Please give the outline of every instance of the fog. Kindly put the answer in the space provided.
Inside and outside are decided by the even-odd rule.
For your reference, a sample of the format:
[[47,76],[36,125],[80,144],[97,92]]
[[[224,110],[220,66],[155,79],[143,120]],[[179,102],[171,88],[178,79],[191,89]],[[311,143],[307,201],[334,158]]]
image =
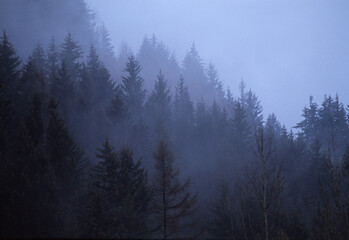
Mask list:
[[136,53],[144,36],[154,34],[177,55],[179,61],[181,62],[194,41],[200,55],[206,64],[211,61],[216,64],[220,76],[225,85],[231,87],[233,94],[237,95],[239,82],[243,78],[249,88],[253,89],[262,101],[265,116],[273,112],[277,115],[278,119],[289,128],[294,126],[300,119],[301,110],[308,101],[309,96],[313,94],[315,101],[321,101],[325,94],[338,94],[345,102],[349,102],[349,98],[347,94],[349,70],[349,3],[345,1],[301,0],[274,1],[270,0],[266,1],[238,0],[231,1],[185,0],[165,1],[157,0],[138,1],[88,0],[89,5],[97,14],[98,23],[104,22],[110,32],[111,38],[116,50],[123,41],[128,43]]
[[349,66],[349,3],[334,1],[280,1],[132,0],[118,1],[104,0],[0,0],[0,238],[152,239],[301,240],[349,239],[349,97],[347,93]]

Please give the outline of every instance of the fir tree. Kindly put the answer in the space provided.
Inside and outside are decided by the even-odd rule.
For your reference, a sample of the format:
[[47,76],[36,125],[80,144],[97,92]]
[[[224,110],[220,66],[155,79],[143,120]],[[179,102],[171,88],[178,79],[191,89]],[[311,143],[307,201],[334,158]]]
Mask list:
[[133,57],[135,56],[130,56],[126,64],[126,68],[124,70],[128,75],[122,77],[122,83],[121,87],[123,91],[123,98],[126,104],[130,114],[133,119],[141,113],[145,97],[146,92],[143,88],[143,78],[139,74],[141,70],[141,67],[138,61]]
[[194,101],[200,100],[199,99],[203,96],[205,96],[208,92],[208,83],[206,75],[204,70],[204,66],[196,48],[194,42],[191,47],[190,51],[188,51],[183,61],[183,68],[182,73],[184,78],[189,80],[190,78],[190,82],[188,82],[191,95]]
[[51,90],[51,94],[56,98],[60,105],[60,110],[62,111],[63,115],[67,120],[69,115],[70,116],[72,109],[75,103],[75,98],[76,92],[75,85],[72,79],[70,74],[68,72],[65,62],[63,61],[56,77],[52,79]]
[[77,216],[73,210],[74,203],[80,195],[84,180],[85,172],[88,163],[82,152],[74,141],[63,120],[58,113],[58,105],[56,100],[53,97],[50,101],[48,109],[48,124],[46,132],[47,155],[55,178],[56,193],[58,197],[56,206],[56,210],[59,214],[59,224],[57,227],[58,231],[57,236],[72,236],[69,232],[76,227],[74,222]]
[[173,106],[174,104],[174,121],[175,137],[175,141],[180,145],[185,146],[188,142],[192,133],[194,126],[194,111],[193,104],[190,97],[187,86],[184,83],[184,78],[181,76],[177,84],[175,96]]
[[8,98],[13,97],[15,92],[15,88],[18,83],[18,81],[20,74],[19,68],[20,64],[20,61],[13,46],[9,41],[8,37],[4,31],[1,38],[0,47],[0,78],[1,92],[0,92],[2,96]]
[[47,61],[48,79],[48,83],[51,84],[54,78],[55,79],[56,77],[58,68],[59,68],[58,64],[59,60],[59,55],[58,50],[55,43],[55,39],[56,38],[52,37],[48,48],[46,52],[47,54],[47,58],[46,56]]
[[[141,166],[140,160],[136,162],[133,159],[132,152],[126,148],[121,149],[119,153],[116,153],[107,140],[103,145],[103,148],[99,149],[96,155],[100,162],[93,168],[93,178],[95,183],[96,189],[93,193],[94,194],[90,206],[92,212],[89,213],[96,217],[90,219],[106,224],[105,237],[128,238],[140,237],[146,233],[146,228],[148,204],[150,197],[150,193],[147,186],[147,176],[145,171]],[[100,202],[105,198],[105,206],[100,206]],[[100,228],[103,225],[99,224]]]
[[213,98],[220,106],[224,106],[225,99],[225,95],[223,87],[223,83],[220,81],[218,73],[216,67],[211,62],[208,66],[207,70],[207,74],[208,80],[209,85],[213,92]]
[[171,107],[171,100],[170,91],[167,86],[167,82],[164,76],[160,70],[160,72],[155,82],[155,86],[145,106],[145,112],[147,116],[147,122],[151,129],[155,135],[154,141],[156,142],[163,138],[169,137],[169,132],[171,125],[172,116]]
[[228,183],[223,179],[219,183],[217,190],[217,195],[216,200],[212,203],[211,214],[212,215],[211,220],[209,224],[209,230],[212,237],[215,238],[223,239],[227,240],[231,240],[235,239],[235,225],[233,213],[233,207],[231,197],[232,197],[230,191]]
[[33,61],[34,66],[38,72],[39,72],[45,75],[46,76],[47,67],[47,63],[45,53],[40,42],[38,42],[35,47],[33,51],[31,56],[31,60]]
[[66,37],[65,37],[64,41],[61,46],[60,55],[61,61],[65,63],[67,70],[68,73],[71,77],[73,81],[77,81],[79,76],[81,64],[80,61],[82,54],[81,46],[78,45],[78,42],[74,41],[70,32],[69,31]]

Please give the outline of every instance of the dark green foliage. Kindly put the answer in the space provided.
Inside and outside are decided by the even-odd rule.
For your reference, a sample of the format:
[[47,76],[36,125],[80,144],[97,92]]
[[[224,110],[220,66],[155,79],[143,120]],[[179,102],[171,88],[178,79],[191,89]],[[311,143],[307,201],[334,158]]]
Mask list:
[[212,203],[211,214],[211,220],[209,224],[209,229],[210,235],[213,238],[229,240],[235,239],[236,234],[234,228],[236,228],[235,224],[235,220],[233,214],[233,206],[231,192],[228,184],[223,178],[219,183],[217,190],[217,194],[216,200]]
[[73,107],[76,103],[75,99],[76,93],[75,85],[70,74],[69,75],[67,67],[66,65],[64,61],[63,61],[59,70],[52,80],[51,87],[51,94],[56,98],[60,105],[60,110],[62,111],[63,115],[66,119],[69,119],[69,115],[70,115]]
[[1,95],[6,98],[13,97],[15,93],[15,88],[20,75],[19,67],[20,65],[20,61],[13,46],[9,41],[8,37],[4,31],[1,38],[0,47],[0,75]]
[[210,86],[212,93],[213,91],[213,98],[220,106],[224,106],[225,104],[225,94],[223,86],[223,84],[219,78],[218,72],[215,66],[211,62],[208,66],[207,73],[209,88]]
[[47,65],[47,63],[45,53],[40,42],[38,42],[35,47],[31,56],[31,61],[32,59],[33,64],[37,71],[41,73],[46,75]]
[[69,31],[67,35],[64,40],[64,41],[61,46],[60,55],[61,61],[65,63],[67,71],[67,72],[71,77],[73,81],[77,81],[80,71],[81,64],[80,61],[82,54],[81,46],[78,45],[78,42],[74,41],[70,32]]
[[42,97],[46,97],[47,86],[46,86],[44,73],[39,70],[35,65],[34,61],[30,56],[27,62],[23,67],[21,77],[17,86],[17,92],[18,96],[16,100],[15,99],[16,103],[18,100],[19,109],[18,109],[21,113],[25,112],[26,104],[31,101],[30,100],[32,96],[35,92],[38,92]]
[[105,104],[111,100],[114,94],[114,85],[110,79],[110,75],[108,71],[100,61],[95,49],[92,45],[89,54],[86,67],[83,67],[82,76],[80,83],[80,90],[84,101],[91,107],[98,106],[99,108],[101,103]]
[[76,144],[73,139],[66,126],[64,120],[60,116],[58,112],[58,104],[56,99],[51,98],[49,105],[48,115],[47,138],[47,153],[54,170],[58,187],[60,191],[59,195],[64,198],[72,198],[76,192],[82,180],[83,171],[86,164],[86,160],[83,155],[83,153]]
[[[182,76],[174,89],[174,80],[179,78],[179,68],[175,56],[156,38],[145,38],[136,60],[126,46],[122,49],[116,65],[100,61],[114,58],[107,31],[102,29],[96,50],[93,46],[83,63],[81,47],[68,35],[58,52],[53,37],[46,54],[39,42],[20,71],[20,63],[13,46],[4,33],[0,43],[0,216],[1,236],[43,238],[53,237],[134,238],[183,237],[192,236],[203,226],[209,231],[207,237],[226,239],[348,239],[348,185],[348,114],[338,97],[326,96],[319,106],[310,98],[309,106],[304,108],[302,121],[296,125],[297,134],[281,125],[273,113],[264,120],[259,99],[251,89],[247,91],[244,81],[240,86],[240,95],[234,98],[229,89],[225,92],[217,71],[212,63],[206,69],[193,45],[183,62],[183,75],[187,77],[185,82]],[[121,151],[116,151],[107,141],[98,149],[93,167],[89,168],[85,155],[93,156],[97,145],[107,137]],[[194,205],[202,215],[211,217],[211,222],[198,226],[194,212]],[[160,138],[173,143],[173,155],[165,143],[161,141],[154,155],[156,162],[154,167],[150,156]],[[115,87],[108,70],[120,76],[125,63],[125,73],[119,84]],[[215,187],[222,175],[229,185],[222,183],[217,194]],[[142,84],[155,87],[148,97]],[[179,181],[183,176],[192,176],[193,183]],[[150,186],[147,181],[147,171],[154,177]],[[200,192],[200,199],[190,194],[191,191]],[[53,3],[48,1],[41,1],[46,7]],[[169,85],[175,90],[173,99]],[[26,6],[33,6],[30,0]],[[114,66],[107,70],[106,66]]]
[[186,144],[189,140],[193,130],[194,122],[194,111],[193,104],[190,97],[187,86],[184,84],[184,80],[182,76],[181,76],[177,84],[175,96],[173,106],[174,104],[174,116],[175,142],[182,146]]
[[183,61],[183,67],[182,72],[184,79],[186,79],[189,90],[191,96],[195,102],[199,100],[203,97],[210,92],[208,85],[207,77],[205,73],[204,66],[194,43],[193,43],[190,49],[187,53]]
[[90,191],[86,214],[82,219],[85,224],[83,230],[92,235],[97,237],[112,238],[138,238],[144,235],[147,229],[148,203],[150,199],[150,192],[147,185],[147,175],[145,171],[141,166],[141,161],[134,162],[131,150],[123,148],[117,154],[107,141],[103,144],[103,148],[99,149],[96,155],[100,161],[93,169],[92,173],[93,185]]
[[136,115],[139,115],[142,109],[144,103],[145,97],[145,91],[143,88],[143,78],[139,74],[141,70],[141,66],[134,56],[130,56],[126,64],[126,68],[123,70],[128,74],[122,77],[122,83],[121,88],[123,92],[123,98],[129,111],[130,116],[134,119],[136,118]]
[[157,77],[157,80],[155,81],[155,85],[154,89],[149,97],[147,102],[145,106],[146,117],[148,126],[150,126],[150,130],[155,133],[153,137],[152,142],[157,142],[161,139],[169,138],[170,130],[172,126],[172,122],[171,100],[170,91],[167,86],[167,82],[164,76],[161,71]]
[[232,137],[232,141],[234,149],[240,154],[244,154],[245,151],[249,148],[251,132],[250,131],[250,127],[248,121],[247,122],[246,112],[244,108],[242,103],[240,101],[236,101],[234,107],[234,116],[231,121]]

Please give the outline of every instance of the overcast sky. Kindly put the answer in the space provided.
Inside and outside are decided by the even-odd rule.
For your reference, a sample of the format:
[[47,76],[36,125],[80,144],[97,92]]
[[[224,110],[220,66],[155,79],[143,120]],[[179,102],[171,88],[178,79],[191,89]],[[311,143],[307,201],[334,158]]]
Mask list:
[[135,52],[138,49],[144,36],[154,34],[168,46],[170,50],[175,52],[180,62],[194,41],[199,52],[205,63],[211,61],[216,64],[221,78],[226,86],[230,86],[236,96],[239,83],[242,77],[247,85],[260,97],[264,110],[265,116],[272,112],[276,114],[281,123],[285,123],[288,128],[292,127],[301,119],[300,115],[303,108],[308,102],[309,95],[313,95],[318,104],[323,98],[324,94],[337,94],[345,105],[349,104],[349,1],[324,0],[281,0],[268,1],[262,0],[172,0],[126,0],[122,1],[110,0],[87,0],[91,9],[96,10],[98,22],[104,22],[109,31],[114,45],[117,51],[122,41],[127,42]]

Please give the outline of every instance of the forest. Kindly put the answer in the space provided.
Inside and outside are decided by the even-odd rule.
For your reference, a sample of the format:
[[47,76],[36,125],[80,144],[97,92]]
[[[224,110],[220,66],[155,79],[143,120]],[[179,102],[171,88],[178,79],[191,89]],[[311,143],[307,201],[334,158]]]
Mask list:
[[[183,60],[178,60],[156,36],[145,36],[137,52],[133,53],[125,43],[116,55],[106,27],[96,28],[93,24],[93,17],[84,1],[74,1],[72,15],[82,16],[75,31],[69,31],[63,25],[50,36],[42,35],[35,21],[22,22],[33,28],[34,41],[18,35],[10,24],[13,20],[3,21],[0,45],[0,231],[1,238],[179,239],[304,239],[329,240],[349,239],[349,107],[340,101],[339,96],[325,95],[322,102],[316,103],[311,95],[309,101],[302,111],[302,120],[289,130],[279,121],[274,113],[264,117],[261,101],[244,81],[238,82],[239,93],[234,95],[230,89],[225,87],[214,64],[204,64],[195,45],[191,46]],[[62,11],[73,4],[69,1],[17,1],[0,3],[10,9],[19,3]],[[88,34],[79,33],[83,26]]]

